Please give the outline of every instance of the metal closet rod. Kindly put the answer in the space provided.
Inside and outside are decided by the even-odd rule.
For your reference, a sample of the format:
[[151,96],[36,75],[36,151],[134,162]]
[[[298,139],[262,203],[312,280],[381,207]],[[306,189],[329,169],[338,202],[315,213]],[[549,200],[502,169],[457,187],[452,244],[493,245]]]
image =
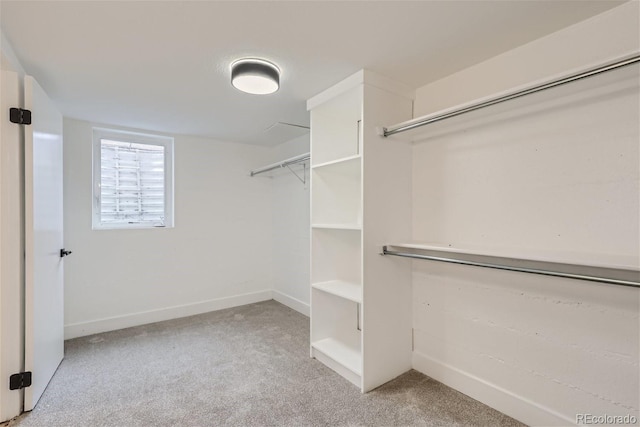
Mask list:
[[429,115],[388,128],[384,128],[382,133],[384,137],[407,131],[433,123],[507,101],[555,87],[610,71],[639,62],[640,58],[639,53],[629,57],[575,74],[526,89],[514,92],[485,101],[480,102],[448,112]]
[[258,169],[252,170],[249,175],[252,176],[262,173],[270,171],[276,169],[286,167],[293,164],[304,162],[310,159],[310,153],[300,155],[275,163],[268,165]]
[[387,250],[387,246],[383,246],[382,255],[388,255],[436,261],[465,265],[503,270],[521,272],[550,276],[576,279],[616,285],[634,287],[640,287],[640,282],[608,278],[604,277],[575,274],[548,270],[510,266],[499,264],[486,263],[450,258],[433,256]]

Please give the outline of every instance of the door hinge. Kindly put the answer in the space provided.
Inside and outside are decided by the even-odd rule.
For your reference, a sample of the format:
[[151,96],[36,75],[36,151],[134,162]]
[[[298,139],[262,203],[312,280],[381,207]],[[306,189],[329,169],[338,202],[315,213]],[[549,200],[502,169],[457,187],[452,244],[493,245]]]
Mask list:
[[12,390],[17,390],[25,388],[31,386],[32,382],[32,372],[28,371],[25,372],[14,374],[10,376],[10,380],[9,389]]
[[61,249],[60,250],[60,256],[61,258],[69,255],[72,254],[72,251],[69,251],[63,248]]
[[27,125],[31,125],[32,121],[32,114],[30,110],[18,108],[10,108],[10,122],[18,124]]

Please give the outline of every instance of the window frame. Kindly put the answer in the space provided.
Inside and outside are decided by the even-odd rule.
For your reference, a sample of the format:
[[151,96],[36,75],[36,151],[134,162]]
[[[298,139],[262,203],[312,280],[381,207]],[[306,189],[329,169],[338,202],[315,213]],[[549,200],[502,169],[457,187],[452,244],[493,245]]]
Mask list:
[[[174,228],[174,175],[173,171],[174,155],[174,138],[166,136],[104,128],[93,127],[92,154],[92,230],[137,229]],[[164,147],[164,198],[165,218],[164,225],[158,225],[139,223],[102,223],[101,216],[101,174],[102,158],[101,139],[106,139],[125,142],[153,145]]]

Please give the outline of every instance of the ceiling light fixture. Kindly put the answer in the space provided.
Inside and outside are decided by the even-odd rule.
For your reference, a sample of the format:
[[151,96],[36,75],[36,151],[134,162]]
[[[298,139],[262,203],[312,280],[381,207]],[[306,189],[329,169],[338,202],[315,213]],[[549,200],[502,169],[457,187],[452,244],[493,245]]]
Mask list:
[[244,92],[252,94],[268,94],[276,92],[279,88],[280,70],[275,64],[265,60],[253,58],[244,58],[236,61],[231,64],[231,80],[234,87]]

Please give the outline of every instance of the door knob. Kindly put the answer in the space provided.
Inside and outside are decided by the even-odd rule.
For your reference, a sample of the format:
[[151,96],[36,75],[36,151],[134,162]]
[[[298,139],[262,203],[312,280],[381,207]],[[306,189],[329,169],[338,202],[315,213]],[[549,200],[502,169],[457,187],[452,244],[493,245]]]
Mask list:
[[60,251],[60,256],[61,258],[69,255],[72,254],[72,251],[65,250],[63,247]]

